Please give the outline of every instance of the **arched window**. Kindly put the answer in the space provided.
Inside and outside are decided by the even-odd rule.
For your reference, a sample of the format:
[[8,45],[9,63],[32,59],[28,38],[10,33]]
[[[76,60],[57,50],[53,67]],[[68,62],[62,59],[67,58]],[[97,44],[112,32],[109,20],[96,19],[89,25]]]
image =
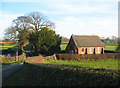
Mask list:
[[84,54],[84,48],[82,48],[82,54]]
[[98,47],[98,53],[100,53],[100,47]]
[[92,48],[90,48],[90,54],[94,53],[92,52]]

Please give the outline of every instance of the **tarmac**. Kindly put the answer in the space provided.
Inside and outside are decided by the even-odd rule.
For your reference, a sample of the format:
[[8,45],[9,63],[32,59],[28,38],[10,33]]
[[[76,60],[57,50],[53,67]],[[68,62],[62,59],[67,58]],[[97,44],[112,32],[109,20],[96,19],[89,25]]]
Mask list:
[[7,65],[0,65],[0,88],[2,86],[2,82],[11,75],[15,72],[19,70],[21,67],[22,69],[23,63],[19,63],[21,64],[17,64]]

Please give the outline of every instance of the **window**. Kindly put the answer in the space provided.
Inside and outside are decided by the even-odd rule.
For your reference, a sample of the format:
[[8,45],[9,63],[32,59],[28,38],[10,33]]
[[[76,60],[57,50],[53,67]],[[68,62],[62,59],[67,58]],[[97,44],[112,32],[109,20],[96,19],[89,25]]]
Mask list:
[[93,51],[92,53],[92,48],[90,48],[90,52],[92,55]]
[[84,54],[84,48],[82,48],[82,54]]
[[100,47],[98,47],[98,53],[100,53]]

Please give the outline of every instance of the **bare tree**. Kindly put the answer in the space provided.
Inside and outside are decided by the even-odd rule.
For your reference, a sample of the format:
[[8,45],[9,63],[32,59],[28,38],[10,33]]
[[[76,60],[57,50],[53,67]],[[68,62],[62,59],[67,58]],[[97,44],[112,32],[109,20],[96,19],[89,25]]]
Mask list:
[[30,23],[28,24],[32,27],[30,28],[34,28],[32,29],[38,31],[42,28],[45,27],[47,27],[51,29],[55,28],[55,27],[54,23],[46,19],[48,18],[41,13],[39,12],[31,12],[33,13],[26,14],[26,18],[25,22]]
[[30,24],[26,22],[27,18],[26,16],[21,16],[17,18],[18,19],[13,20],[13,24],[16,29],[16,31],[27,30],[29,30],[31,28]]
[[[37,33],[35,34],[38,34],[38,31],[45,27],[49,28],[50,29],[56,28],[55,27],[54,23],[48,20],[47,17],[42,14],[43,13],[37,12],[31,12],[33,13],[29,13],[24,16],[19,16],[17,19],[13,20],[12,24],[13,25],[5,30],[5,35],[8,39],[11,38],[9,39],[14,39],[18,38],[20,40],[19,43],[20,47],[22,47],[23,49],[24,45],[28,44],[27,37],[31,31],[33,31]],[[38,40],[38,38],[35,39]],[[30,32],[30,28],[31,30]]]
[[5,39],[9,39],[10,40],[18,38],[17,37],[17,32],[15,28],[16,27],[11,26],[9,27],[5,30]]

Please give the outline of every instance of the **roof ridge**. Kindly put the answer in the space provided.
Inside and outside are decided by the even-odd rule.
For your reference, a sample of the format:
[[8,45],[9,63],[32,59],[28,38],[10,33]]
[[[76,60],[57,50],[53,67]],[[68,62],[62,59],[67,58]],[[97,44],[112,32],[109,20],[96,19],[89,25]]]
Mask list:
[[102,43],[98,35],[73,35],[70,37],[74,39],[73,40],[76,46],[79,47],[84,46],[82,45],[89,46],[105,46],[104,43]]
[[100,37],[97,35],[71,35],[74,36],[82,36],[93,37]]

